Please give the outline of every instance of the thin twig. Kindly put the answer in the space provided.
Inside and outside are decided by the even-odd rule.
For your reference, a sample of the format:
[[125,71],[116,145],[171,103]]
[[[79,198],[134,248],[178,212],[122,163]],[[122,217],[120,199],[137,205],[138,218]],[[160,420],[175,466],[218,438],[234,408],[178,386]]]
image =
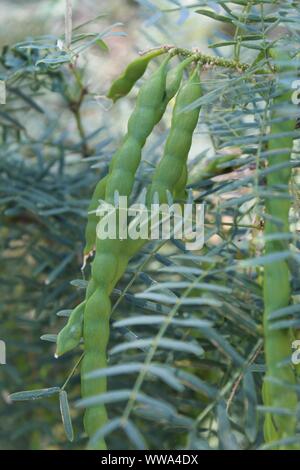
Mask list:
[[66,381],[65,382],[61,388],[61,390],[64,390],[66,387],[68,383],[74,374],[77,368],[82,360],[84,356],[84,351],[76,362],[74,366],[71,371],[67,377]]
[[239,371],[237,371],[234,375],[233,380],[227,382],[221,390],[216,399],[212,402],[200,413],[196,419],[195,424],[195,429],[198,429],[197,428],[200,424],[214,408],[219,401],[226,395],[237,380],[240,375],[241,371],[242,370],[246,367],[248,366],[248,362],[249,360],[257,350],[261,348],[264,341],[260,338],[251,352],[248,357],[248,361],[246,361],[245,365],[241,367]]
[[[228,412],[231,404],[233,400],[239,386],[245,374],[245,370],[243,370],[237,379],[233,386],[232,390],[228,399],[226,407],[226,411]],[[262,346],[262,342],[258,345],[257,349],[249,359],[248,363],[247,364],[248,366],[252,364],[255,360],[260,352],[261,352]]]

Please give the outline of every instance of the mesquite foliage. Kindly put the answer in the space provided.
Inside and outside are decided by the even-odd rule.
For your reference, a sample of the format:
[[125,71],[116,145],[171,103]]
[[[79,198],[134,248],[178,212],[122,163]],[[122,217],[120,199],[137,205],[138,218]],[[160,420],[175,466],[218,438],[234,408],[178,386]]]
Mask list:
[[[84,252],[86,281],[76,281],[80,289],[75,301],[69,300],[69,319],[57,338],[58,367],[73,366],[73,361],[81,351],[81,400],[76,405],[85,408],[84,424],[91,448],[165,448],[216,449],[299,448],[296,410],[299,399],[297,370],[291,360],[293,341],[298,338],[299,246],[296,218],[298,203],[296,171],[293,167],[299,166],[296,123],[298,111],[291,100],[297,75],[297,32],[291,19],[299,18],[299,13],[286,14],[292,6],[288,3],[265,14],[263,2],[258,13],[257,5],[241,6],[237,15],[226,6],[222,14],[237,32],[227,41],[223,38],[217,47],[221,55],[203,55],[201,51],[162,47],[144,54],[131,64],[111,88],[109,94],[114,102],[128,93],[140,78],[142,84],[134,103],[126,134],[107,167],[102,171],[90,201],[87,220]],[[143,240],[98,240],[96,234],[98,219],[95,213],[100,200],[115,202],[115,191],[138,200],[146,186],[144,197],[148,205],[157,197],[164,202],[185,201],[188,188],[196,200],[206,203],[205,247],[199,252],[188,253],[182,242],[175,239],[161,245]],[[71,382],[67,382],[68,392],[78,396],[79,379],[76,366]],[[35,397],[60,393],[60,402],[64,403],[65,384],[62,389],[37,390]],[[171,128],[164,133],[166,119],[155,129],[156,124],[172,113]],[[288,38],[277,43],[277,37],[283,33],[276,27],[284,24]],[[221,57],[224,45],[232,47],[232,59]],[[196,154],[188,155],[192,136]],[[194,80],[193,94],[184,95]],[[17,400],[34,396],[29,394],[12,397]],[[152,96],[144,97],[144,89]],[[105,166],[99,156],[99,165]]]

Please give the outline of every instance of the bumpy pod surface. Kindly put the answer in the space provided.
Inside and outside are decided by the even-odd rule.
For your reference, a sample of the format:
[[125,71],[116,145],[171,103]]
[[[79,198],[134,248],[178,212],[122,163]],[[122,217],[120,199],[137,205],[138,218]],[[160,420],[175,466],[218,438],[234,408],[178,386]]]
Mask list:
[[167,191],[174,195],[174,193],[181,194],[185,186],[187,173],[186,168],[186,164],[192,141],[194,131],[199,117],[200,107],[188,110],[186,108],[200,98],[202,93],[200,83],[198,67],[196,68],[187,83],[179,90],[173,112],[170,132],[164,150],[164,156],[154,172],[153,179],[149,196],[151,202],[156,192],[158,194],[160,202],[167,202]]
[[[58,357],[73,349],[78,346],[83,336],[83,318],[86,300],[85,300],[72,311],[68,321],[64,328],[59,332],[57,339],[57,343],[55,356]],[[98,222],[98,218],[94,212],[97,208],[99,203],[99,199],[103,199],[105,195],[106,177],[105,177],[99,181],[95,188],[88,210],[88,219],[85,232],[86,240],[86,244],[84,250],[84,255],[88,255],[94,249],[95,241],[96,227]]]
[[[264,316],[265,354],[267,370],[263,390],[264,404],[269,407],[286,409],[290,414],[281,415],[277,413],[267,413],[264,428],[266,442],[278,441],[295,435],[297,418],[296,417],[297,395],[293,387],[295,383],[295,373],[291,361],[287,361],[291,355],[292,333],[290,329],[271,329],[272,324],[270,316],[273,312],[288,306],[291,300],[290,275],[287,260],[279,260],[266,265],[264,269]],[[269,158],[269,168],[274,170],[267,175],[267,186],[269,191],[276,191],[276,197],[267,197],[266,204],[266,212],[267,216],[265,228],[266,241],[265,252],[270,255],[288,249],[288,242],[279,239],[277,235],[289,233],[289,218],[290,200],[286,198],[290,176],[290,167],[277,169],[278,165],[289,163],[293,146],[293,137],[289,135],[295,130],[295,116],[283,115],[285,109],[291,102],[291,93],[287,87],[278,84],[272,110],[270,135],[275,137],[269,141],[269,150],[274,151]],[[287,60],[280,52],[274,51],[276,60]],[[284,73],[288,70],[279,66],[279,72]],[[284,449],[295,448],[287,445],[278,447]],[[277,239],[273,239],[275,234]]]
[[166,52],[168,50],[165,48],[161,48],[156,50],[151,51],[146,54],[139,57],[130,63],[122,74],[113,82],[107,95],[107,97],[111,99],[115,102],[120,98],[126,96],[131,90],[136,82],[142,77],[145,72],[150,61],[154,58]]
[[[186,149],[186,153],[181,156],[181,172],[179,171],[177,176],[179,176],[175,184],[174,181],[167,181],[167,185],[164,183],[166,178],[165,172],[167,167],[172,163],[170,153],[166,151],[167,143],[161,160],[158,165],[151,183],[147,191],[146,199],[148,207],[150,207],[156,192],[159,196],[163,195],[159,200],[160,203],[167,202],[167,189],[174,197],[174,199],[185,200],[185,189],[187,178],[187,169],[186,162],[191,144]],[[201,96],[201,89],[197,69],[187,82],[178,93],[173,113],[171,128],[175,125],[178,126],[177,116],[173,119],[179,106],[184,108]],[[170,95],[174,96],[180,85],[184,68],[193,60],[189,57],[173,70],[169,82]],[[126,250],[130,258],[133,256],[145,245],[146,241],[141,239],[133,240],[126,240]],[[194,117],[190,121],[189,130],[191,133],[191,140],[198,120],[200,109],[190,111]],[[174,136],[172,133],[172,142],[175,144],[176,131]],[[197,83],[197,89],[191,89],[190,86]],[[168,140],[171,136],[171,130],[170,132]],[[162,180],[163,186],[161,184]]]
[[96,233],[96,229],[99,219],[96,214],[97,209],[99,204],[99,200],[103,200],[105,196],[106,184],[108,176],[107,175],[99,181],[96,186],[94,190],[88,209],[88,218],[85,233],[85,237],[86,243],[83,251],[84,255],[88,255],[94,249],[95,245]]
[[174,187],[173,196],[174,196],[174,200],[180,201],[184,201],[186,198],[186,188],[188,177],[188,175],[187,162],[186,162],[183,167],[181,176]]
[[[90,297],[87,302],[84,314],[84,341],[85,353],[82,361],[81,370],[81,393],[84,398],[100,394],[106,392],[106,378],[101,378],[89,380],[84,377],[89,372],[106,367],[106,349],[109,336],[109,319],[111,306],[109,297],[104,289],[98,287]],[[107,420],[106,410],[104,406],[96,406],[91,408],[86,409],[84,417],[84,427],[89,437],[92,437],[100,427],[104,425]],[[95,448],[102,450],[106,449],[106,443],[101,439],[95,444]]]
[[190,63],[194,61],[195,57],[191,56],[185,59],[181,62],[175,67],[168,72],[166,82],[166,93],[160,111],[158,114],[159,121],[165,112],[167,105],[176,94],[178,92],[183,76],[184,71]]
[[[90,205],[88,209],[89,214],[86,229],[86,244],[84,250],[84,255],[87,256],[95,248],[96,233],[96,229],[99,219],[94,211],[97,209],[99,199],[104,199],[108,175],[100,180],[97,185],[92,196]],[[153,123],[153,128],[160,121],[164,114],[169,101],[174,97],[178,90],[182,79],[184,70],[194,59],[193,56],[187,58],[181,62],[175,67],[169,71],[167,75],[165,96],[161,105],[157,113],[155,121]],[[126,147],[124,143],[123,155],[126,155]],[[151,134],[152,129],[150,129]]]
[[111,163],[109,175],[106,188],[106,201],[112,203],[114,202],[115,191],[118,191],[119,195],[130,196],[133,187],[135,174],[140,162],[142,149],[148,136],[149,136],[158,120],[158,115],[166,94],[166,87],[167,67],[170,57],[169,55],[156,72],[154,72],[150,79],[143,84],[139,92],[135,108],[128,122],[128,131],[121,147],[114,155]]
[[82,302],[72,311],[67,323],[64,328],[60,332],[57,337],[56,358],[71,350],[75,348],[79,343],[82,337],[83,329],[83,314],[85,306],[85,302]]
[[[99,240],[97,240],[96,247],[96,254],[92,266],[92,279],[88,285],[86,303],[84,313],[84,348],[85,352],[81,366],[81,385],[82,395],[84,398],[100,394],[106,391],[106,378],[90,379],[86,379],[86,374],[97,369],[106,367],[106,350],[109,337],[109,324],[111,309],[110,295],[113,282],[116,277],[118,270],[118,256],[114,252],[113,245],[116,240],[111,240],[101,240],[101,245],[104,245],[103,249],[99,250]],[[105,407],[101,405],[86,409],[84,419],[84,423],[85,429],[89,437],[92,437],[100,427],[104,425],[107,419]],[[106,449],[105,443],[102,439],[95,443],[95,448],[100,449]]]

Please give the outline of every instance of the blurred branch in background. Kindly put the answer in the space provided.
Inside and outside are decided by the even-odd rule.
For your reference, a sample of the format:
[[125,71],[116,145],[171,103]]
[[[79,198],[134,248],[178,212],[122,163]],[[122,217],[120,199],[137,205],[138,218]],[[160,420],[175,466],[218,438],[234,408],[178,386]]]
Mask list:
[[72,0],[65,0],[66,2],[65,22],[65,43],[67,50],[70,46],[72,41]]

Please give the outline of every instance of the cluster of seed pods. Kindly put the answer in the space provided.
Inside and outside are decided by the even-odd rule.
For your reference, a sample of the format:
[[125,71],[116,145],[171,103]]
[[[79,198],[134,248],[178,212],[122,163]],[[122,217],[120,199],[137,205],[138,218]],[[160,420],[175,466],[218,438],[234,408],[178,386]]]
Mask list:
[[[56,355],[59,356],[72,349],[83,339],[84,353],[81,368],[81,389],[83,398],[99,395],[106,392],[106,379],[102,377],[87,379],[88,373],[106,367],[107,359],[106,351],[110,333],[111,295],[113,289],[124,273],[130,260],[147,241],[141,240],[99,239],[96,235],[96,229],[99,219],[95,213],[100,199],[114,205],[116,192],[119,196],[131,196],[144,145],[156,125],[162,118],[170,101],[176,95],[170,130],[162,156],[153,174],[146,193],[146,202],[149,207],[154,199],[162,203],[168,202],[170,194],[174,200],[184,201],[186,197],[187,161],[199,115],[200,106],[190,106],[202,96],[199,59],[198,55],[190,55],[172,69],[169,62],[177,54],[167,48],[161,48],[150,52],[132,62],[110,88],[108,95],[114,102],[129,93],[137,80],[141,78],[151,60],[161,55],[166,55],[159,67],[142,85],[138,94],[135,107],[128,121],[127,132],[119,148],[112,158],[108,174],[98,182],[91,199],[86,230],[85,258],[95,253],[91,268],[91,278],[87,287],[85,300],[73,310],[66,325],[58,335]],[[292,332],[287,328],[274,330],[271,326],[272,314],[290,304],[290,276],[287,260],[283,259],[265,266],[263,291],[265,308],[264,317],[265,353],[267,371],[263,389],[264,405],[271,408],[285,408],[290,412],[282,416],[267,412],[264,429],[266,442],[279,441],[295,434],[296,422],[297,395],[293,387],[295,383],[295,373],[291,365],[284,362],[290,353]],[[283,238],[277,235],[289,233],[289,217],[290,201],[285,197],[290,177],[290,170],[288,164],[283,170],[280,165],[289,162],[293,141],[294,119],[278,120],[278,109],[291,98],[279,87],[279,91],[274,99],[270,133],[283,136],[269,141],[270,158],[267,185],[270,190],[282,190],[282,197],[266,198],[266,255],[283,250]],[[108,422],[105,405],[96,405],[85,410],[84,424],[87,435],[91,438]],[[93,449],[106,449],[106,442],[101,438],[93,442]],[[185,69],[190,77],[182,83]],[[294,446],[283,445],[282,449]],[[291,385],[287,390],[285,384]]]
[[[111,310],[110,294],[125,271],[130,259],[142,246],[145,242],[140,240],[99,239],[96,235],[96,229],[99,219],[95,213],[100,199],[110,203],[115,203],[115,194],[129,197],[132,192],[136,173],[141,161],[142,151],[147,139],[163,116],[170,101],[177,94],[170,130],[163,155],[147,191],[147,203],[150,204],[154,194],[158,194],[160,202],[165,202],[168,190],[175,198],[184,194],[187,176],[187,159],[199,114],[199,107],[191,110],[184,109],[201,96],[199,67],[195,62],[195,57],[191,56],[184,59],[174,68],[170,68],[169,63],[174,55],[171,51],[161,48],[137,59],[129,65],[123,74],[111,86],[108,96],[114,101],[127,94],[145,71],[150,60],[162,54],[167,54],[158,69],[142,84],[138,94],[135,107],[128,121],[127,132],[120,147],[112,158],[108,174],[97,184],[90,202],[88,220],[86,228],[86,245],[84,249],[84,256],[89,256],[91,252],[96,251],[91,266],[91,278],[87,287],[85,300],[73,310],[66,325],[58,335],[56,355],[59,356],[76,347],[83,337],[84,353],[81,368],[82,386],[82,398],[98,395],[106,391],[106,378],[86,379],[88,373],[106,366],[106,351],[109,338],[109,326]],[[92,437],[108,421],[104,404],[89,408],[85,411],[84,424],[88,436]],[[93,448],[105,449],[106,445],[103,439],[93,442]],[[181,86],[185,69],[190,69],[190,78]]]

